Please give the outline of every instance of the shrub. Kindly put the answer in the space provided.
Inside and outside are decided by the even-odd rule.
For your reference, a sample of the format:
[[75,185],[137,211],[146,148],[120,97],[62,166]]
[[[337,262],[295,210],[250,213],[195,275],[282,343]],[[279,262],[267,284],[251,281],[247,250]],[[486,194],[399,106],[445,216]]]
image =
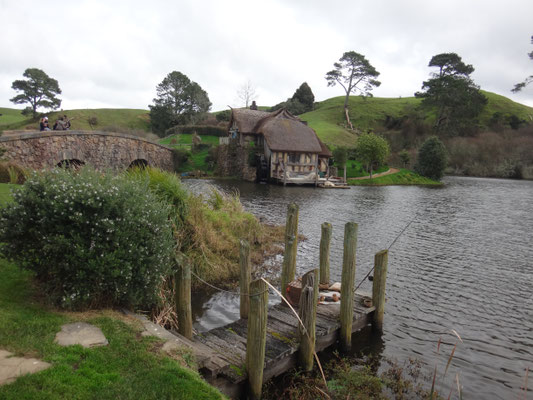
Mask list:
[[231,115],[231,111],[229,110],[225,110],[216,114],[216,120],[220,122],[225,121],[230,121]]
[[188,199],[189,195],[187,191],[182,185],[178,176],[174,174],[154,168],[148,167],[144,168],[136,168],[130,169],[127,173],[130,178],[138,180],[142,183],[146,182],[149,188],[158,198],[163,203],[171,205],[169,217],[173,219],[175,234],[180,230],[188,214]]
[[89,126],[90,124],[91,129],[95,129],[93,127],[97,126],[99,122],[97,117],[95,116],[91,116],[87,119]]
[[422,145],[418,153],[417,162],[415,166],[415,172],[421,175],[434,180],[440,180],[443,176],[447,163],[447,153],[444,145],[435,135],[427,139]]
[[192,156],[191,152],[187,150],[183,149],[178,149],[174,148],[173,150],[172,148],[173,154],[173,159],[174,167],[176,170],[186,164]]
[[203,151],[208,150],[212,147],[212,145],[207,143],[200,143],[198,144],[193,144],[192,153],[198,153]]
[[27,180],[22,188],[14,193],[14,202],[0,211],[0,251],[5,257],[18,263],[21,267],[34,271],[37,280],[53,302],[62,307],[76,309],[101,306],[150,306],[156,303],[156,294],[163,277],[169,273],[173,251],[172,231],[168,219],[169,209],[156,198],[145,184],[120,176],[105,175],[84,167],[78,173],[60,169],[34,174]]

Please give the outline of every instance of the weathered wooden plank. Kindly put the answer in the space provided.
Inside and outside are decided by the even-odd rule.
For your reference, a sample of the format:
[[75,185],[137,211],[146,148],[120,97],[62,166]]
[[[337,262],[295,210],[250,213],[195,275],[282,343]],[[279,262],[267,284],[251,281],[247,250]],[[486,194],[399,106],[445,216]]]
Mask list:
[[267,358],[270,360],[273,359],[277,359],[282,356],[286,354],[290,354],[294,350],[295,346],[293,346],[290,342],[286,342],[282,340],[279,336],[270,334],[267,330],[266,346],[265,350]]
[[246,339],[247,335],[247,320],[245,319],[240,319],[231,324],[226,326],[227,329],[231,329],[232,330],[238,335]]
[[230,345],[223,340],[218,337],[210,332],[208,332],[198,339],[212,350],[219,355],[219,357],[226,360],[231,364],[241,365],[245,359],[245,352]]
[[209,332],[223,340],[230,345],[241,350],[244,354],[246,350],[246,339],[241,337],[230,330],[226,328],[222,329],[217,329]]
[[282,336],[287,338],[290,341],[294,341],[297,337],[297,329],[294,327],[286,324],[282,322],[275,319],[269,319],[267,326],[267,331],[271,332],[275,332]]
[[330,304],[326,305],[318,305],[317,308],[317,313],[323,315],[328,315],[333,318],[339,319],[340,309],[340,304]]
[[333,324],[332,321],[322,316],[317,315],[316,322],[316,335],[319,336],[323,336],[334,330],[338,329],[339,325],[340,324]]
[[276,309],[272,309],[270,310],[269,311],[269,318],[271,318],[276,319],[293,327],[297,328],[299,325],[299,323],[297,319],[294,315],[286,313]]

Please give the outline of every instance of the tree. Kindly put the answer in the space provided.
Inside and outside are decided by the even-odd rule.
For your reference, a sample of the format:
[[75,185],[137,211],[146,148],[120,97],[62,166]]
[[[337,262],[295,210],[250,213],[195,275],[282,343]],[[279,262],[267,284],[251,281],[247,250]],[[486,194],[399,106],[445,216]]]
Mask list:
[[348,157],[348,152],[346,147],[338,147],[333,150],[333,157],[337,165],[344,168],[344,180],[346,183],[346,165]]
[[173,126],[195,123],[203,117],[205,113],[209,111],[211,107],[211,103],[207,94],[197,83],[192,81],[185,75],[180,72],[174,71],[167,75],[161,83],[156,87],[157,97],[153,99],[155,105],[149,105],[152,130],[159,134],[163,134],[168,129]]
[[27,112],[31,112],[34,119],[37,115],[37,109],[40,107],[52,109],[54,110],[59,108],[62,101],[55,96],[61,94],[61,89],[59,88],[58,81],[50,77],[42,70],[35,68],[27,68],[23,74],[26,80],[15,80],[12,84],[12,90],[23,92],[9,100],[16,104],[30,104]]
[[[515,86],[511,91],[514,93],[520,92],[523,88],[533,82],[533,75],[529,75],[524,81],[517,84],[515,84]],[[533,51],[531,51],[528,55],[531,60],[533,60]],[[533,35],[531,38],[531,42],[533,45]]]
[[271,107],[269,111],[275,111],[279,109],[284,108],[290,112],[295,115],[299,115],[309,111],[313,110],[314,104],[314,95],[311,89],[305,81],[295,92],[291,98],[289,98],[284,102],[279,103],[272,107]]
[[431,78],[423,83],[422,87],[424,91],[415,93],[415,97],[422,98],[422,106],[437,108],[437,116],[434,128],[439,132],[444,131],[452,135],[463,134],[477,124],[477,117],[487,103],[487,99],[480,91],[479,86],[475,85],[470,76],[474,69],[472,65],[466,65],[456,53],[442,53],[432,57],[429,63],[429,67],[437,67],[439,72],[431,74]]
[[358,159],[365,164],[370,171],[370,179],[372,179],[373,169],[374,164],[378,165],[383,164],[390,152],[390,148],[388,142],[383,138],[372,133],[366,133],[359,136],[357,140],[356,146]]
[[369,62],[363,55],[353,51],[349,51],[344,53],[337,63],[334,64],[335,69],[328,72],[325,78],[328,82],[328,86],[335,86],[337,83],[343,87],[346,94],[344,104],[344,108],[346,120],[351,129],[354,129],[349,119],[348,106],[349,97],[351,93],[359,93],[363,96],[371,96],[370,92],[374,87],[378,87],[381,83],[375,79],[380,74]]
[[407,166],[410,162],[410,155],[408,151],[404,149],[398,154],[401,161],[405,169]]
[[255,100],[258,96],[256,92],[256,88],[250,80],[248,80],[238,89],[237,94],[238,98],[244,103],[246,108],[248,108],[252,101]]
[[308,84],[305,82],[300,85],[300,86],[295,92],[292,97],[292,101],[297,101],[304,106],[304,112],[313,111],[315,97],[311,89]]
[[447,165],[447,153],[444,145],[435,135],[425,140],[419,150],[417,160],[415,167],[415,172],[430,179],[439,180],[443,177],[445,169]]

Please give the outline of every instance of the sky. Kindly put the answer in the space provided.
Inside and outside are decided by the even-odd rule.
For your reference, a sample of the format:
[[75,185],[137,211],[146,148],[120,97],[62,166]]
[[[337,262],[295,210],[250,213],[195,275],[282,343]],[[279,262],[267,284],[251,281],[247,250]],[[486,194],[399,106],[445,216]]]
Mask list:
[[24,108],[9,101],[17,94],[10,86],[14,80],[21,79],[25,68],[40,68],[59,82],[63,109],[104,108],[132,108],[147,109],[156,95],[156,87],[171,71],[179,71],[200,85],[208,93],[214,111],[245,105],[236,94],[248,80],[254,86],[258,105],[273,105],[289,98],[304,81],[308,83],[318,101],[345,94],[341,87],[328,87],[324,76],[345,51],[355,51],[364,55],[380,73],[381,86],[373,91],[375,97],[409,97],[419,90],[432,71],[427,65],[433,55],[454,51],[475,68],[472,78],[482,89],[502,95],[533,107],[533,83],[518,94],[510,93],[513,86],[533,73],[533,62],[526,56],[531,50],[533,0],[449,0],[445,2],[430,0],[270,0],[178,0],[168,1],[74,0],[66,1],[0,0],[0,107]]

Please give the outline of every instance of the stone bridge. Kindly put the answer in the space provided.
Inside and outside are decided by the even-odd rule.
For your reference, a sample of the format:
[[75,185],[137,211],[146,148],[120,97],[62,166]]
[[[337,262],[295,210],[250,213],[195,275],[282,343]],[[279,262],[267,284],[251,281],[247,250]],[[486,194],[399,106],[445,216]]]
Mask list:
[[34,169],[47,169],[59,166],[71,166],[90,165],[100,170],[108,169],[117,170],[123,170],[133,166],[150,166],[169,171],[174,171],[172,150],[156,143],[136,136],[118,133],[95,131],[51,131],[47,132],[22,132],[6,134],[0,138],[0,147],[7,149],[2,158],[18,164],[23,167]]

